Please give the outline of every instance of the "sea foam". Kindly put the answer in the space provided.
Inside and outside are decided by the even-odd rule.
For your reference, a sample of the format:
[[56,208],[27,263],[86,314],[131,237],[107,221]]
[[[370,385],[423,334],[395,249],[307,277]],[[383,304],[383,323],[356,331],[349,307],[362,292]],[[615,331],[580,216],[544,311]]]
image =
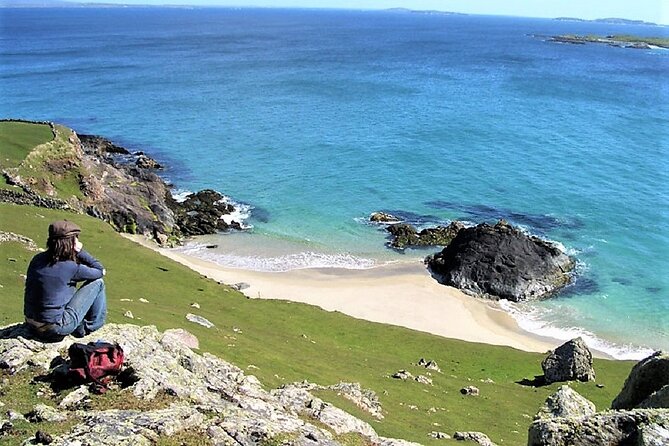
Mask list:
[[283,272],[300,269],[321,268],[364,269],[372,268],[378,265],[375,260],[355,256],[348,253],[340,253],[330,254],[308,251],[275,256],[247,256],[231,254],[226,254],[209,249],[205,245],[197,243],[191,243],[176,250],[195,257],[210,261],[225,267],[263,272]]
[[616,359],[623,360],[640,360],[652,354],[654,350],[636,345],[630,344],[621,344],[605,340],[585,329],[577,327],[557,327],[545,321],[543,312],[535,306],[531,307],[524,306],[505,300],[500,300],[499,303],[502,309],[512,316],[521,329],[537,335],[565,341],[579,337],[583,339],[589,348],[600,351],[611,356]]

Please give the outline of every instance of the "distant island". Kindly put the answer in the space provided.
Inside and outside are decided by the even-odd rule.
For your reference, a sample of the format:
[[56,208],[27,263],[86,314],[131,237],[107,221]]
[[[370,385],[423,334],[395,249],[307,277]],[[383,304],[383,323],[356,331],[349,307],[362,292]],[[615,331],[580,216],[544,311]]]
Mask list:
[[553,20],[564,21],[592,22],[611,24],[636,25],[661,26],[655,23],[639,20],[633,20],[621,18],[603,18],[595,19],[591,20],[578,18],[568,17],[558,17]]
[[662,48],[669,49],[669,38],[649,37],[648,38],[629,35],[610,35],[605,37],[594,35],[576,35],[568,34],[566,35],[551,36],[548,41],[560,43],[577,44],[597,43],[617,47],[639,49],[647,49]]
[[431,10],[415,10],[407,8],[398,7],[394,8],[390,8],[385,10],[389,12],[410,13],[418,14],[439,15],[467,15],[467,14],[456,12],[447,11]]

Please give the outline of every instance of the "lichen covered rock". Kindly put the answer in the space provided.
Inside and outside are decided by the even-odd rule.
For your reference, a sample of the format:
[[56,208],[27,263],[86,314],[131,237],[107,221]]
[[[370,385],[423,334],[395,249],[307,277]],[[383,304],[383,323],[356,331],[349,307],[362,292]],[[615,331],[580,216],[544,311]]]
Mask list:
[[560,346],[549,354],[544,360],[541,365],[543,370],[546,383],[560,382],[564,381],[577,380],[586,382],[595,379],[595,372],[593,366],[592,354],[583,340],[579,337],[569,341]]
[[141,400],[152,400],[159,395],[169,395],[175,400],[169,407],[152,410],[112,410],[80,412],[74,409],[90,395],[81,388],[70,393],[63,401],[68,401],[58,409],[46,406],[36,407],[31,415],[36,421],[46,419],[65,419],[78,421],[70,431],[53,439],[52,444],[58,446],[85,444],[107,446],[154,444],[161,437],[168,437],[185,430],[196,430],[214,444],[252,446],[278,438],[291,438],[291,446],[338,446],[329,431],[317,426],[325,425],[335,433],[357,433],[374,444],[386,446],[408,446],[414,443],[379,437],[371,426],[338,408],[315,397],[305,389],[295,387],[268,392],[254,376],[245,374],[241,369],[208,353],[198,354],[189,349],[188,340],[173,333],[162,334],[153,326],[120,325],[110,324],[83,339],[66,338],[60,342],[46,344],[29,338],[29,332],[23,323],[0,329],[0,365],[11,373],[35,367],[40,373],[47,373],[54,360],[61,357],[72,342],[87,342],[100,339],[119,343],[124,351],[126,360],[124,373],[133,395]]
[[665,352],[659,351],[640,361],[634,366],[626,380],[622,390],[612,403],[612,408],[617,409],[630,409],[636,407],[660,407],[669,408],[667,402],[669,390],[669,354]]

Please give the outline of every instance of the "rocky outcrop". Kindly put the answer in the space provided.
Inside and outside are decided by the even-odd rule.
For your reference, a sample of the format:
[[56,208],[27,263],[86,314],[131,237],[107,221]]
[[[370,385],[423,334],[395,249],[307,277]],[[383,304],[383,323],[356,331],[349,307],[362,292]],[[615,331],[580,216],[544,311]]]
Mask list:
[[[589,401],[567,386],[562,386],[557,392],[549,397],[544,405],[539,411],[529,429],[528,446],[544,446],[599,445],[622,446],[630,445],[643,446],[657,446],[669,444],[669,408],[637,408],[629,410],[612,410],[596,413],[594,404]],[[614,402],[614,407],[632,407],[642,401],[648,401],[648,395],[656,396],[667,387],[661,383],[668,379],[660,358],[663,354],[658,353],[639,362],[633,369],[620,395]]]
[[369,221],[375,223],[386,223],[384,224],[393,223],[400,223],[401,219],[391,214],[381,211],[373,212],[370,216]]
[[430,268],[442,283],[459,288],[468,293],[493,299],[506,299],[514,301],[545,298],[570,282],[575,262],[553,244],[525,233],[503,221],[494,225],[484,224],[462,229],[446,248],[426,260]]
[[402,249],[413,246],[445,246],[450,243],[464,226],[461,222],[454,221],[447,226],[441,226],[423,229],[419,233],[413,225],[402,223],[392,224],[385,229],[393,236],[390,242],[390,246],[397,249]]
[[[99,339],[120,344],[125,352],[126,361],[122,379],[127,387],[122,391],[131,393],[140,400],[153,400],[160,395],[169,395],[172,401],[168,406],[149,410],[76,410],[86,406],[86,400],[94,397],[80,387],[65,397],[57,409],[47,402],[32,412],[48,419],[67,419],[75,422],[70,431],[53,439],[52,445],[91,444],[109,446],[154,444],[160,437],[168,437],[187,430],[194,430],[213,444],[234,444],[240,446],[253,446],[275,440],[287,445],[312,446],[317,444],[336,446],[335,434],[354,433],[373,445],[396,446],[410,446],[416,443],[379,437],[370,425],[316,397],[304,388],[291,386],[267,392],[253,375],[245,375],[241,369],[208,353],[198,354],[181,342],[181,336],[164,335],[151,326],[120,325],[110,324],[80,341],[69,337],[60,342],[45,344],[29,338],[29,331],[22,323],[0,330],[0,367],[12,374],[22,370],[32,370],[45,375],[73,341],[86,342]],[[112,387],[106,394],[122,390]],[[6,402],[5,410],[11,410],[11,402]]]
[[579,337],[565,343],[549,353],[549,354],[542,362],[542,368],[544,372],[544,377],[547,384],[564,381],[577,380],[586,382],[595,379],[592,354],[583,340]]
[[231,229],[241,230],[242,226],[239,222],[224,218],[235,211],[235,207],[227,201],[227,197],[213,190],[208,189],[195,193],[189,194],[183,202],[170,201],[170,206],[175,212],[176,223],[183,233],[188,236],[210,234]]
[[[21,166],[2,171],[8,182],[18,186],[22,190],[0,190],[0,201],[59,209],[70,209],[85,213],[108,222],[119,232],[143,234],[163,244],[178,243],[184,236],[210,234],[229,229],[242,229],[241,224],[232,220],[231,215],[236,209],[222,195],[214,191],[206,190],[191,195],[181,204],[171,197],[171,186],[156,174],[155,170],[163,166],[140,151],[134,154],[102,137],[89,135],[78,135],[69,129],[52,125],[54,140],[35,148]],[[72,176],[78,180],[78,191],[64,200],[57,198],[57,181],[72,182]]]
[[481,446],[496,446],[496,444],[491,441],[488,436],[480,432],[467,431],[469,432],[455,432],[453,436],[454,439],[460,441],[466,441],[470,442],[475,443]]
[[535,417],[535,419],[577,417],[585,417],[593,415],[596,413],[595,405],[591,402],[566,385],[562,385],[557,392],[549,396]]
[[659,351],[637,363],[632,369],[621,391],[612,403],[612,408],[617,409],[630,409],[638,407],[644,407],[648,408],[657,407],[669,408],[669,358],[669,354],[665,352]]
[[660,409],[636,409],[629,411],[610,411],[584,417],[568,417],[542,418],[535,421],[531,424],[528,435],[528,446],[571,446],[575,445],[590,446],[607,445],[611,446],[642,445],[664,445],[669,444],[669,411]]

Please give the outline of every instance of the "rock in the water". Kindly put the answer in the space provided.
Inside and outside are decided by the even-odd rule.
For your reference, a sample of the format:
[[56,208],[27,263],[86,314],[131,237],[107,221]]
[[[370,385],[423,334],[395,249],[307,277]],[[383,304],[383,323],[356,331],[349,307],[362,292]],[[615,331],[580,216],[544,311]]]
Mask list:
[[433,228],[427,228],[418,232],[416,228],[409,224],[400,223],[389,225],[386,229],[393,237],[390,243],[391,248],[403,249],[410,246],[445,246],[450,243],[464,226],[461,222],[456,221],[446,226],[440,226]]
[[226,231],[230,229],[235,229],[239,230],[243,229],[240,223],[235,221],[231,221],[227,222],[223,217],[231,214],[235,211],[235,207],[231,204],[225,196],[211,189],[207,189],[188,195],[183,202],[170,201],[170,206],[175,213],[176,222],[184,235],[190,236],[212,234],[222,231]]
[[141,155],[137,155],[137,158],[135,162],[136,166],[142,169],[162,169],[162,165],[160,164],[154,159],[143,154],[139,154]]
[[369,221],[377,223],[397,223],[402,220],[391,214],[383,212],[373,212],[370,216]]
[[557,392],[548,397],[545,403],[535,417],[535,419],[548,418],[571,417],[582,417],[594,415],[596,411],[595,405],[591,402],[566,385],[562,385]]
[[642,406],[647,407],[662,407],[669,408],[666,404],[668,390],[663,388],[669,384],[669,353],[659,351],[637,363],[631,371],[620,393],[612,403],[612,409],[629,409]]
[[[592,416],[559,418],[542,418],[534,421],[529,428],[528,441],[528,446],[596,446],[603,445],[612,446],[641,445],[656,445],[648,437],[657,431],[661,433],[669,429],[669,410],[663,409],[635,409],[630,411],[611,411],[598,413]],[[638,442],[645,437],[649,440],[644,443]],[[660,442],[661,446],[668,444]]]
[[427,260],[432,271],[439,276],[442,282],[473,294],[494,299],[506,299],[514,301],[544,298],[570,282],[575,262],[555,245],[525,233],[503,221],[493,226],[484,224],[460,230],[448,246]]
[[489,438],[488,436],[480,432],[473,432],[454,432],[453,438],[459,441],[468,441],[476,443],[481,446],[497,446]]
[[559,347],[550,353],[548,357],[543,360],[541,365],[543,370],[546,383],[549,383],[574,380],[585,381],[595,380],[595,372],[593,366],[592,355],[584,341],[580,337],[569,341]]

